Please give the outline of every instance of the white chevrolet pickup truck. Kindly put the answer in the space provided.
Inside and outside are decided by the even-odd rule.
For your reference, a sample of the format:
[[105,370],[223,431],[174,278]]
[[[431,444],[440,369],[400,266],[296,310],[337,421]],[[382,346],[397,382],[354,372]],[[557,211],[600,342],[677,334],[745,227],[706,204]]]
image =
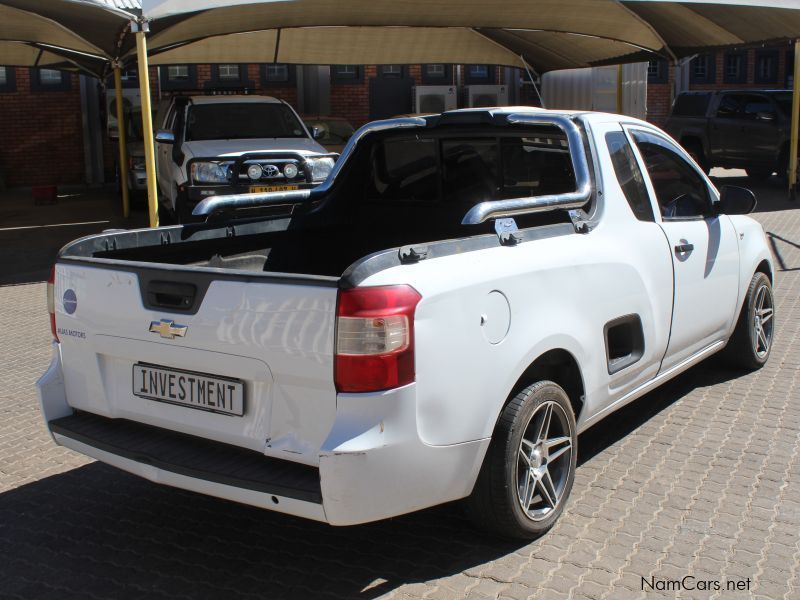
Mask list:
[[530,538],[550,529],[563,510],[573,484],[579,432],[723,348],[742,367],[755,370],[768,360],[774,335],[773,264],[761,225],[747,216],[756,199],[744,188],[716,188],[679,145],[647,122],[609,114],[556,112],[522,107],[457,111],[371,123],[354,134],[326,183],[311,190],[209,197],[193,210],[204,222],[151,230],[116,231],[79,239],[60,251],[48,290],[55,350],[51,366],[37,383],[44,417],[56,443],[156,482],[338,525],[365,523],[461,499],[478,525],[504,536]]

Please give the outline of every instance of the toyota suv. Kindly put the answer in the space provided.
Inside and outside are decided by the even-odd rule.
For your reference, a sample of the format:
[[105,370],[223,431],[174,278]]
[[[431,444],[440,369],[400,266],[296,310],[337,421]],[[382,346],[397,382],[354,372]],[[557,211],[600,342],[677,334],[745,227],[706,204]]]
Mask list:
[[335,155],[329,153],[318,143],[289,104],[273,97],[250,95],[221,95],[217,96],[180,96],[172,99],[157,121],[160,128],[156,136],[158,186],[163,205],[181,222],[189,220],[193,207],[206,197],[224,194],[287,191],[313,187],[325,180],[333,167]]

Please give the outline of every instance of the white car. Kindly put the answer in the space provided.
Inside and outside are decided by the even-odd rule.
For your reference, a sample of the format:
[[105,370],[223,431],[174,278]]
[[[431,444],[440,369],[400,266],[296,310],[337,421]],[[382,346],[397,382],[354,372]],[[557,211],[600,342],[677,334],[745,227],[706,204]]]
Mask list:
[[[54,342],[53,362],[38,384],[45,421],[57,443],[156,482],[338,525],[365,523],[463,498],[476,523],[502,535],[525,538],[543,534],[561,514],[574,480],[578,434],[628,403],[727,346],[730,359],[749,370],[762,366],[769,357],[774,333],[773,264],[762,227],[746,215],[756,204],[750,191],[726,186],[720,193],[680,146],[650,123],[610,114],[557,112],[522,107],[459,111],[373,123],[356,132],[328,180],[314,190],[207,198],[194,210],[207,224],[103,234],[77,240],[60,251],[49,290]],[[253,210],[291,201],[292,217],[253,216]]]
[[157,149],[157,177],[159,191],[167,206],[181,222],[188,220],[195,205],[206,197],[223,194],[283,191],[310,188],[324,181],[332,170],[335,157],[313,139],[313,135],[288,103],[268,96],[246,95],[213,95],[209,96],[176,96],[157,117],[159,130],[156,135]]

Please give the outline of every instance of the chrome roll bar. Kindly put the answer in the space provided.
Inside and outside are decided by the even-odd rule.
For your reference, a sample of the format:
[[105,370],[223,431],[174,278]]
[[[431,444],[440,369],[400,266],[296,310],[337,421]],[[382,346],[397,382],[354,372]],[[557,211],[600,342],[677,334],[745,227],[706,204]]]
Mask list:
[[288,203],[296,203],[303,202],[328,191],[339,174],[344,164],[354,152],[356,146],[365,135],[385,130],[420,127],[424,127],[427,123],[425,119],[418,117],[408,117],[375,121],[367,124],[358,129],[348,141],[327,179],[318,186],[310,189],[276,192],[211,196],[201,201],[191,213],[197,216],[208,216],[225,210]]
[[567,193],[481,202],[470,209],[462,220],[462,224],[469,225],[478,224],[490,219],[562,209],[576,209],[581,207],[591,198],[592,192],[591,180],[581,131],[569,117],[562,115],[548,115],[515,113],[507,116],[508,124],[529,126],[544,125],[555,125],[565,133],[576,180],[576,191]]

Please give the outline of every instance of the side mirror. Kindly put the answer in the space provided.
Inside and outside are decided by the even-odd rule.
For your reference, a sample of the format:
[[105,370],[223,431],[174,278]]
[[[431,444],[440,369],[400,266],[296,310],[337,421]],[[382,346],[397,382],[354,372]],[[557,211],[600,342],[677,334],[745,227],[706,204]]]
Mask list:
[[157,143],[170,144],[174,144],[175,140],[174,134],[170,131],[166,130],[158,130],[155,136],[155,140]]
[[751,190],[741,187],[728,185],[721,188],[720,199],[716,206],[718,214],[737,215],[751,214],[756,207],[757,203],[755,195]]
[[775,114],[771,112],[758,112],[756,115],[756,119],[760,121],[770,122],[775,120]]
[[312,136],[315,140],[319,139],[323,136],[323,132],[322,129],[316,126],[312,126]]

